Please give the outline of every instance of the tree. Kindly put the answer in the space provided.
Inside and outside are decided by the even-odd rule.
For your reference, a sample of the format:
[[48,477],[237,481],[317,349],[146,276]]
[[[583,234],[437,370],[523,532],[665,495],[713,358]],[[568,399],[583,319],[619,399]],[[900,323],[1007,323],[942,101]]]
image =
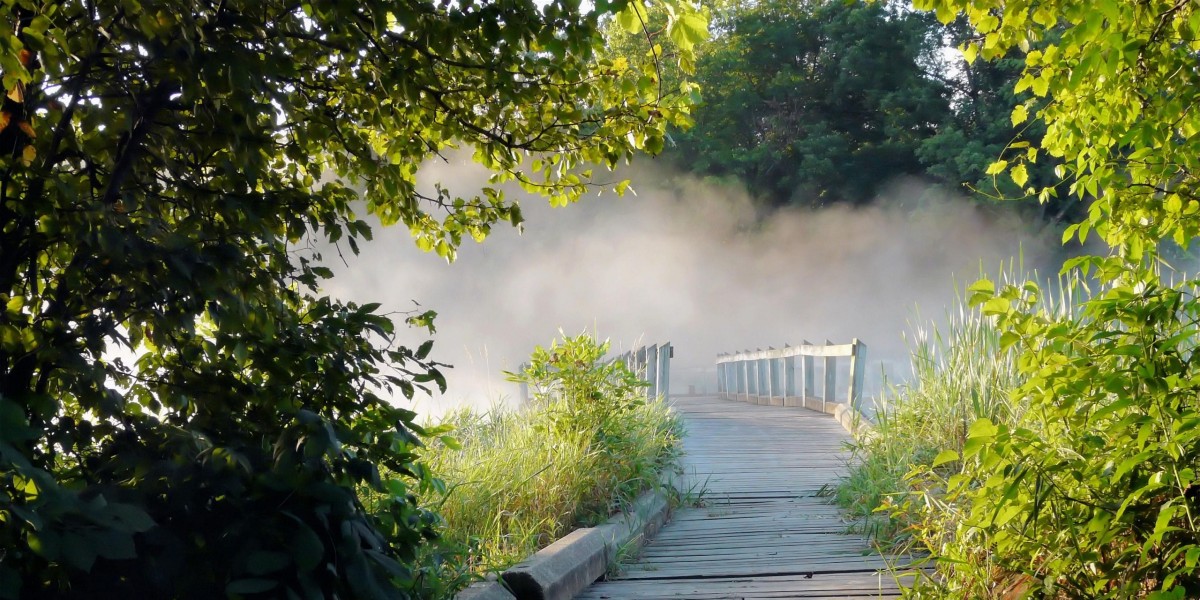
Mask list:
[[678,146],[665,155],[685,170],[720,177],[735,177],[776,205],[790,203],[819,205],[837,201],[864,202],[873,199],[880,186],[895,176],[923,173],[916,151],[949,115],[948,90],[928,74],[937,48],[936,24],[926,15],[890,8],[881,3],[828,1],[792,2],[769,1],[734,4],[715,21],[718,34],[702,51],[695,76],[703,89],[705,102],[695,113],[696,128],[676,135]]
[[[1040,140],[1014,142],[987,172],[1006,175],[1027,193],[1048,202],[1061,189],[1079,199],[1092,198],[1084,217],[1066,229],[1064,241],[1096,234],[1111,248],[1107,254],[1074,258],[1063,267],[1066,277],[1090,277],[1095,292],[1075,310],[1038,310],[1041,287],[1033,282],[999,287],[985,280],[972,286],[973,301],[1002,328],[1004,344],[1017,350],[1023,382],[1014,392],[1014,401],[1028,406],[1027,419],[1016,424],[974,423],[964,447],[961,470],[945,481],[952,505],[939,515],[950,526],[922,539],[943,568],[937,580],[924,582],[941,592],[964,596],[984,595],[1109,598],[1182,598],[1200,595],[1200,496],[1195,467],[1200,463],[1200,367],[1196,353],[1200,332],[1200,280],[1182,274],[1167,279],[1159,263],[1161,245],[1168,240],[1187,248],[1200,230],[1200,115],[1193,108],[1200,99],[1200,9],[1195,2],[1098,0],[916,0],[915,7],[934,10],[945,23],[964,13],[980,36],[963,47],[968,59],[1016,57],[1023,67],[1013,91],[1031,94],[1010,111],[1013,124],[1039,119],[1046,129]],[[1060,160],[1057,184],[1032,189],[1028,169],[1047,157]]]
[[[1026,165],[1027,182],[1021,187],[1004,174],[988,172],[988,167],[1013,144],[1039,146],[1045,131],[1044,123],[1037,120],[1013,123],[1012,108],[1033,96],[1029,91],[1019,94],[1013,89],[1023,73],[1023,59],[1008,56],[989,61],[974,60],[964,64],[944,65],[939,70],[952,93],[951,115],[935,134],[921,143],[918,155],[929,177],[959,190],[966,188],[979,200],[1008,201],[1028,198],[1027,190],[1054,187],[1061,179],[1055,174],[1062,160],[1047,156]],[[1068,224],[1077,221],[1086,211],[1086,204],[1066,194],[1053,193],[1039,204],[1017,203],[1016,208],[1041,222]],[[966,18],[958,18],[945,25],[944,34],[947,47],[963,47],[981,37]],[[1039,48],[1055,38],[1055,31],[1049,31],[1047,41],[1038,43]]]
[[[922,141],[917,153],[929,177],[960,191],[970,190],[977,198],[998,201],[1021,199],[1025,194],[1024,188],[1013,183],[1010,178],[986,173],[988,167],[1018,138],[1033,145],[1039,145],[1044,133],[1044,124],[1037,120],[1014,126],[1011,120],[1011,109],[1019,100],[1013,88],[1022,74],[1023,62],[1018,58],[1007,57],[991,61],[973,61],[968,64],[944,65],[940,70],[952,92],[951,115],[934,135]],[[1076,199],[1061,194],[1039,205],[1019,203],[1017,208],[1035,214],[1039,221],[1072,223],[1084,213],[1084,205]],[[1061,161],[1046,157],[1027,166],[1028,180],[1026,187],[1040,188],[1057,184],[1056,167]],[[963,17],[946,24],[944,34],[949,47],[959,47],[977,38],[978,34]]]
[[[583,11],[576,2],[368,1],[15,0],[0,19],[0,65],[6,97],[0,122],[0,521],[0,598],[126,596],[153,598],[242,596],[389,598],[418,592],[424,576],[411,562],[418,545],[435,534],[437,515],[418,509],[409,488],[433,483],[415,459],[420,435],[413,413],[387,402],[389,388],[406,395],[444,383],[427,343],[415,350],[394,345],[392,321],[372,304],[359,306],[319,296],[319,284],[330,273],[306,241],[310,235],[357,250],[371,230],[354,212],[358,200],[386,224],[404,223],[421,247],[451,258],[464,236],[480,240],[499,222],[521,223],[519,207],[491,186],[473,197],[421,196],[413,185],[419,162],[457,144],[469,144],[497,181],[514,180],[560,204],[572,201],[590,184],[585,162],[610,166],[642,149],[661,147],[664,128],[686,118],[686,99],[662,99],[647,74],[597,57],[602,17],[645,7],[620,0]],[[688,0],[669,0],[671,38],[703,37],[703,21]],[[386,497],[371,513],[357,497],[360,487]],[[407,319],[432,330],[432,312]]]

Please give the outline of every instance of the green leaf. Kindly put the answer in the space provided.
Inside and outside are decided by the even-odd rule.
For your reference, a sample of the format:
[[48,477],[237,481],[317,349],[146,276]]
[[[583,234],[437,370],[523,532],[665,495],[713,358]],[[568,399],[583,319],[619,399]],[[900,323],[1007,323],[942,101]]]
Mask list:
[[1050,84],[1049,80],[1043,77],[1038,77],[1033,80],[1032,87],[1035,95],[1039,97],[1045,97],[1048,93]]
[[1017,126],[1028,120],[1028,113],[1025,106],[1019,104],[1013,108],[1011,115],[1011,119],[1013,126]]
[[985,418],[981,418],[971,424],[968,431],[968,438],[973,439],[986,439],[995,437],[999,430],[997,426],[993,423],[991,419]]
[[259,550],[251,553],[245,560],[245,568],[250,574],[257,575],[262,575],[281,571],[291,563],[290,557],[284,553]]
[[639,0],[633,0],[620,12],[616,15],[616,20],[619,25],[629,33],[637,33],[642,31],[646,18],[645,10]]
[[1019,186],[1024,187],[1029,178],[1026,165],[1022,163],[1015,166],[1010,170],[1010,175],[1014,182]]
[[291,550],[293,560],[301,571],[307,572],[317,568],[325,554],[325,546],[313,530],[305,524],[299,524],[293,533]]
[[279,585],[277,581],[270,579],[248,578],[231,581],[228,585],[225,590],[227,594],[234,595],[262,593],[274,589]]
[[708,23],[705,14],[694,12],[689,12],[671,21],[668,30],[669,37],[682,52],[691,52],[695,45],[704,41],[708,38]]
[[111,560],[129,560],[137,558],[136,546],[132,535],[121,531],[109,530],[91,533],[88,538],[100,557]]
[[944,464],[960,460],[959,452],[952,450],[946,450],[939,453],[934,459],[931,466],[936,467],[940,466]]
[[966,44],[960,48],[964,58],[968,65],[970,65],[974,63],[977,57],[979,48],[974,44]]
[[68,564],[85,572],[90,572],[97,557],[97,551],[84,536],[69,533],[62,535],[62,555]]
[[991,297],[984,302],[981,309],[984,315],[1001,315],[1006,314],[1011,310],[1012,306],[1011,302],[1007,299],[1002,297]]

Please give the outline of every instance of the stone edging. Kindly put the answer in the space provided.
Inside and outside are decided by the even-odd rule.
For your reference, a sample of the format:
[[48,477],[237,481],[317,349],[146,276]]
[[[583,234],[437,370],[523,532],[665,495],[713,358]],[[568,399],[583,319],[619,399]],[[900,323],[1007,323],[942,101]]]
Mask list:
[[601,525],[576,530],[502,573],[502,582],[476,582],[455,596],[456,600],[569,600],[600,577],[617,561],[619,551],[628,549],[636,550],[666,522],[669,509],[666,495],[660,490],[643,494],[628,511],[613,517]]
[[830,413],[853,438],[860,439],[870,438],[875,435],[875,427],[863,414],[854,407],[839,403],[835,405],[834,409]]

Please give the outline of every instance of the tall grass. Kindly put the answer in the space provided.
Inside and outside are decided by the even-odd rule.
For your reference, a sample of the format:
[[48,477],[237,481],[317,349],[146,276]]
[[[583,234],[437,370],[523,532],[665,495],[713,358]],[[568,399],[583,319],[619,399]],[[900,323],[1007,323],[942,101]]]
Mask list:
[[660,399],[644,399],[645,384],[622,364],[602,361],[609,346],[582,334],[535,350],[529,367],[511,377],[529,385],[534,397],[528,405],[515,409],[494,409],[488,412],[462,411],[450,415],[440,428],[452,430],[453,437],[435,438],[424,453],[423,462],[445,485],[422,490],[421,501],[439,511],[445,522],[438,548],[458,551],[460,565],[477,574],[504,569],[579,526],[597,524],[633,501],[640,493],[660,485],[664,473],[678,468],[682,423]]
[[436,505],[446,524],[442,540],[467,551],[470,569],[477,572],[500,570],[515,563],[577,527],[596,524],[622,508],[644,491],[658,485],[661,472],[675,463],[680,432],[677,419],[662,402],[654,400],[623,412],[612,424],[620,428],[603,446],[594,443],[596,431],[556,428],[553,423],[564,407],[554,404],[480,413],[464,410],[447,418],[461,447],[457,449],[440,442],[432,446],[426,455],[427,466],[446,483],[445,493],[426,493],[424,501]]
[[[942,451],[961,452],[970,424],[983,417],[998,423],[1019,423],[1026,407],[1009,395],[1021,382],[1013,350],[1005,349],[993,319],[970,307],[960,293],[942,323],[914,327],[912,336],[905,336],[910,348],[912,378],[904,384],[886,386],[878,402],[874,433],[855,441],[855,460],[834,494],[836,502],[855,518],[856,526],[886,548],[906,542],[906,528],[910,523],[906,514],[879,510],[890,499],[896,499],[914,491],[906,476],[917,467],[930,467]],[[1056,293],[1040,300],[1041,309],[1060,313],[1073,310],[1076,295],[1082,287],[1078,282],[1060,281]],[[1026,277],[1011,263],[999,276],[1001,282],[1023,281]]]

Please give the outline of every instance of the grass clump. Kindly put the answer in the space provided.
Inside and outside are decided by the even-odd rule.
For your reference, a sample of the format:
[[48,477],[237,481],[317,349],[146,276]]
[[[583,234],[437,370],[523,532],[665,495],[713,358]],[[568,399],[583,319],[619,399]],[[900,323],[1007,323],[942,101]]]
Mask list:
[[465,410],[450,415],[443,424],[453,428],[455,439],[443,437],[430,444],[423,461],[445,485],[424,490],[422,501],[435,507],[445,520],[441,544],[462,550],[468,570],[479,573],[504,569],[577,527],[596,524],[628,504],[642,492],[659,485],[662,474],[678,465],[680,422],[660,399],[644,399],[645,383],[622,364],[603,362],[609,345],[580,334],[536,349],[527,368],[509,376],[530,386],[532,400],[524,407],[480,412]]
[[981,418],[1015,423],[1024,407],[1011,401],[1010,393],[1021,381],[1013,353],[1002,346],[1000,332],[977,308],[970,308],[960,296],[942,324],[915,328],[915,335],[908,337],[913,377],[906,383],[890,387],[879,397],[873,433],[856,440],[854,450],[857,458],[835,492],[835,501],[855,518],[856,526],[883,547],[894,547],[906,543],[912,515],[883,510],[890,502],[913,492],[914,481],[907,477],[917,467],[932,467],[938,456],[947,450],[961,452],[971,424]]
[[916,578],[907,595],[917,598],[1200,598],[1200,495],[1195,466],[1200,463],[1200,361],[1195,361],[1200,335],[1200,298],[1196,281],[1171,286],[1157,269],[1146,268],[1134,277],[1118,278],[1099,273],[1098,292],[1075,302],[1083,273],[1075,272],[1055,290],[1031,283],[977,281],[943,330],[934,329],[913,346],[913,382],[893,389],[874,433],[857,442],[858,462],[837,492],[841,504],[866,519],[866,529],[883,545],[925,556],[907,574]]

